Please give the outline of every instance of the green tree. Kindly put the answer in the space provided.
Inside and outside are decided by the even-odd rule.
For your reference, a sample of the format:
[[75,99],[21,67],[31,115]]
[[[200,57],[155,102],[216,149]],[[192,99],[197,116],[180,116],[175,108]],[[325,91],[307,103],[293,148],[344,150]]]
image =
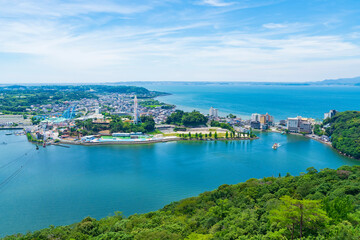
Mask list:
[[41,121],[41,120],[35,117],[33,117],[32,116],[31,121],[33,125],[38,125]]
[[188,113],[184,113],[184,115],[182,117],[181,121],[184,126],[196,126],[205,125],[208,119],[204,115],[199,112],[194,110],[193,112]]
[[213,120],[210,122],[210,126],[213,127],[218,127],[232,131],[234,131],[233,127],[230,124],[226,123],[221,123],[217,121]]
[[357,140],[360,138],[360,111],[344,111],[346,112],[337,113],[334,117],[325,119],[323,123],[325,125],[330,124],[330,127],[326,128],[326,134],[331,137],[332,145],[333,147],[341,152],[351,156],[355,158],[360,159],[360,141]]
[[227,117],[228,118],[236,118],[236,115],[234,115],[230,113]]
[[142,123],[141,125],[145,130],[147,132],[151,132],[155,130],[155,122],[152,116],[141,116],[141,118],[140,118]]
[[341,222],[342,220],[346,220],[349,213],[350,213],[354,210],[354,206],[353,202],[349,196],[344,196],[340,197],[336,197],[334,200],[330,201],[329,198],[325,198],[323,204],[328,216],[336,222]]
[[228,139],[229,135],[228,131],[226,131],[225,136],[226,139]]
[[289,196],[284,196],[280,198],[281,204],[276,208],[270,211],[270,221],[274,223],[278,223],[281,227],[285,227],[291,231],[291,239],[294,239],[294,233],[296,229],[299,229],[299,234],[300,240],[303,236],[303,232],[307,229],[311,229],[315,228],[314,230],[318,231],[329,219],[325,211],[321,209],[321,201],[315,200],[302,200],[294,199]]
[[169,116],[166,121],[167,124],[171,124],[180,125],[182,124],[182,118],[184,114],[184,111],[178,110],[177,110]]
[[251,127],[248,134],[248,136],[251,138],[253,138],[253,132]]
[[214,133],[214,138],[217,139],[218,137],[217,132]]

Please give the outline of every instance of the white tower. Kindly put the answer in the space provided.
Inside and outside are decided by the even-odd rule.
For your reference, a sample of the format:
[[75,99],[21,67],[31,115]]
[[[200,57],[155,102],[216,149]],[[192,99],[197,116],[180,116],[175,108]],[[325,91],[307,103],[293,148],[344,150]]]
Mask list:
[[137,97],[135,94],[134,101],[134,124],[137,124],[139,122],[138,115],[138,110],[137,112],[138,104]]

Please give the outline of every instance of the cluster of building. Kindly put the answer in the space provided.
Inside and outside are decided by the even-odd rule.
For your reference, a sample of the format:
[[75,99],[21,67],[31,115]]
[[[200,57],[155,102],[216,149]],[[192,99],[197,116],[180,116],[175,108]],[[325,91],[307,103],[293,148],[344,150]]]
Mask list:
[[[315,123],[315,120],[311,118],[305,118],[300,116],[293,118],[287,118],[286,120],[282,120],[276,124],[273,116],[267,113],[263,114],[256,113],[252,114],[250,120],[243,120],[240,118],[225,118],[219,117],[218,113],[218,109],[211,107],[209,111],[209,116],[211,120],[215,119],[221,122],[225,122],[230,124],[237,128],[242,130],[247,127],[253,129],[266,130],[272,127],[276,127],[281,128],[290,132],[297,133],[305,133],[307,134],[312,133],[312,127]],[[337,112],[333,109],[328,115],[332,116]]]
[[324,113],[324,120],[328,118],[331,118],[335,116],[337,112],[337,110],[330,110],[328,113]]
[[[307,118],[299,116],[295,117],[290,117],[285,120],[281,120],[275,125],[274,117],[268,114],[262,114],[254,113],[251,117],[250,123],[249,124],[251,128],[256,129],[266,130],[270,127],[275,126],[293,133],[298,133],[311,134],[313,131],[313,125],[317,122],[312,118]],[[334,117],[337,112],[336,110],[332,110],[328,113],[324,113],[324,119]]]
[[231,125],[240,126],[238,125],[243,125],[244,121],[239,117],[234,116],[232,117],[229,116],[225,117],[221,117],[219,114],[219,110],[215,108],[211,107],[209,110],[209,116],[208,114],[209,120],[215,120],[221,122],[227,123]]
[[[75,122],[91,119],[93,123],[110,125],[111,119],[105,117],[105,115],[114,115],[123,116],[122,120],[125,122],[129,122],[137,124],[141,122],[141,116],[146,115],[152,115],[156,123],[163,123],[170,114],[175,111],[174,108],[164,108],[159,107],[151,108],[141,106],[140,102],[136,96],[128,94],[118,94],[114,93],[112,94],[99,95],[97,99],[84,99],[76,101],[70,101],[60,104],[49,104],[40,106],[36,105],[32,106],[32,110],[46,110],[35,116],[35,120],[39,120],[40,124],[26,128],[26,131],[32,134],[37,139],[56,139],[60,138],[65,139],[70,139],[73,134],[71,134],[69,129],[76,127]],[[80,136],[74,137],[74,141],[82,136],[77,132],[76,132]],[[132,119],[127,117],[125,116],[132,116]],[[104,135],[109,135],[109,133],[104,133]],[[109,141],[109,139],[104,139],[104,141]],[[32,124],[29,118],[30,125]],[[0,126],[1,124],[1,117],[0,119]]]
[[40,105],[33,105],[27,110],[29,111],[41,113],[35,117],[41,120],[60,118],[55,121],[62,120],[64,123],[66,119],[74,119],[76,116],[76,120],[96,119],[103,118],[103,112],[110,113],[108,114],[121,116],[128,115],[133,116],[134,110],[135,108],[137,112],[135,122],[139,122],[140,116],[145,115],[153,116],[156,123],[163,123],[171,113],[175,111],[174,108],[168,108],[164,109],[161,107],[150,108],[141,106],[141,104],[138,104],[138,100],[136,100],[136,108],[135,105],[134,96],[129,94],[123,94],[113,93],[109,94],[99,95],[97,99],[83,99],[76,101],[65,101],[64,103]]
[[153,116],[155,122],[160,123],[164,122],[168,116],[175,111],[175,108],[162,108],[161,106],[152,108],[141,106],[137,98],[131,95],[121,94],[117,94],[113,93],[115,94],[110,94],[99,97],[97,107],[101,106],[101,111],[105,111],[112,115],[117,115],[121,116],[128,115],[134,116],[134,122],[136,123],[140,121],[140,116]]
[[209,111],[209,118],[211,119],[215,119],[219,118],[218,109],[216,109],[212,107],[211,107]]
[[[148,115],[152,115],[157,125],[165,122],[168,116],[174,112],[176,108],[148,107],[142,106],[136,96],[128,94],[123,94],[111,93],[113,94],[99,95],[97,99],[84,99],[76,101],[70,101],[58,104],[32,105],[30,111],[41,111],[41,115],[36,116],[41,122],[37,129],[31,129],[38,139],[44,137],[57,138],[54,133],[57,128],[60,135],[65,136],[71,135],[64,131],[75,126],[75,120],[83,121],[91,118],[94,123],[105,124],[109,124],[111,120],[104,118],[103,112],[113,115],[124,116],[128,115],[133,116],[133,120],[127,119],[122,119],[125,121],[130,121],[135,124],[141,123],[141,116]],[[267,113],[263,114],[256,113],[252,114],[250,120],[243,120],[232,115],[227,117],[220,117],[218,109],[211,107],[209,110],[209,119],[228,123],[235,127],[240,131],[244,131],[249,128],[266,130],[272,127],[276,127],[294,133],[301,133],[308,134],[312,133],[315,120],[311,118],[306,118],[299,116],[282,120],[276,124],[273,116]],[[99,138],[95,139],[90,137],[84,138],[83,141],[112,141],[110,140],[122,141],[128,139],[148,138],[145,136],[140,137],[137,133],[117,133],[108,138]],[[9,116],[5,117],[0,115],[0,127],[9,126],[13,126],[16,124],[23,124],[25,121],[29,126],[31,121],[20,116]],[[324,119],[333,117],[338,112],[335,110],[331,110],[324,114]]]
[[[299,116],[294,118],[289,118],[285,121],[279,123],[286,125],[289,132],[311,134],[313,131],[313,126],[316,122],[315,119],[311,118],[306,118]],[[336,110],[330,110],[329,112],[325,113],[324,114],[324,120],[328,118],[332,118],[336,115],[338,111]],[[324,142],[325,141],[329,141],[328,137],[326,136],[322,136]]]
[[287,128],[289,132],[298,133],[303,133],[308,134],[312,133],[312,126],[315,124],[315,120],[311,118],[304,118],[300,116],[293,118],[288,118],[287,121]]
[[274,125],[274,117],[268,114],[269,113],[263,114],[254,113],[251,117],[251,120],[250,124],[251,128],[255,129],[259,129],[266,130],[270,127]]

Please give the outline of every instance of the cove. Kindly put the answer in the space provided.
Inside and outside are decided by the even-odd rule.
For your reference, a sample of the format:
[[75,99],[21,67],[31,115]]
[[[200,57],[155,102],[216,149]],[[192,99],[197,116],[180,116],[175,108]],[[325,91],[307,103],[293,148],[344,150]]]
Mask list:
[[[53,225],[66,225],[79,221],[88,215],[98,219],[112,214],[116,211],[121,211],[127,216],[136,213],[143,213],[156,210],[171,202],[212,190],[223,184],[235,184],[251,178],[284,175],[288,172],[293,175],[298,175],[309,167],[314,167],[319,170],[325,168],[337,168],[343,165],[354,165],[360,162],[342,156],[330,147],[318,142],[299,136],[270,133],[258,133],[260,139],[251,141],[222,141],[174,142],[144,145],[110,146],[71,146],[67,148],[52,146],[35,151],[35,146],[27,141],[25,136],[6,136],[4,131],[0,131],[0,143],[6,142],[7,144],[0,145],[0,182],[2,182],[23,166],[19,174],[6,184],[0,187],[0,232],[2,236],[19,232],[25,233]],[[271,147],[276,141],[282,146],[275,151]],[[14,160],[13,163],[5,167],[1,167]]]

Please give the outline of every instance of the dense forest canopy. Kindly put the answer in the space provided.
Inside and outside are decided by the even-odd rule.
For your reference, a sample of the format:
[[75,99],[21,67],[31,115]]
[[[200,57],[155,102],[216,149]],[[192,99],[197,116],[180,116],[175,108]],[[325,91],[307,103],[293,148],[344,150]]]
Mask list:
[[348,240],[359,239],[360,233],[360,166],[344,166],[336,170],[324,169],[319,172],[313,168],[308,168],[306,173],[295,177],[288,174],[284,177],[267,177],[260,179],[250,179],[246,182],[233,185],[222,185],[217,190],[203,193],[198,196],[172,203],[157,211],[144,214],[136,214],[126,218],[119,213],[114,216],[98,220],[88,217],[78,223],[68,226],[52,227],[23,235],[7,236],[5,240],[16,239],[103,239],[154,239],[221,239],[230,240],[234,239],[247,240],[271,239],[276,240],[284,239],[327,240]]
[[345,112],[337,113],[333,118],[324,120],[324,125],[330,124],[330,127],[326,128],[326,132],[331,138],[332,143],[333,147],[343,153],[351,156],[355,158],[360,159],[360,111],[346,111]]
[[181,110],[177,110],[169,116],[166,121],[167,124],[171,124],[189,126],[194,126],[192,127],[204,125],[206,124],[208,120],[206,116],[205,116],[199,112],[194,110],[195,111],[189,112],[185,112]]

